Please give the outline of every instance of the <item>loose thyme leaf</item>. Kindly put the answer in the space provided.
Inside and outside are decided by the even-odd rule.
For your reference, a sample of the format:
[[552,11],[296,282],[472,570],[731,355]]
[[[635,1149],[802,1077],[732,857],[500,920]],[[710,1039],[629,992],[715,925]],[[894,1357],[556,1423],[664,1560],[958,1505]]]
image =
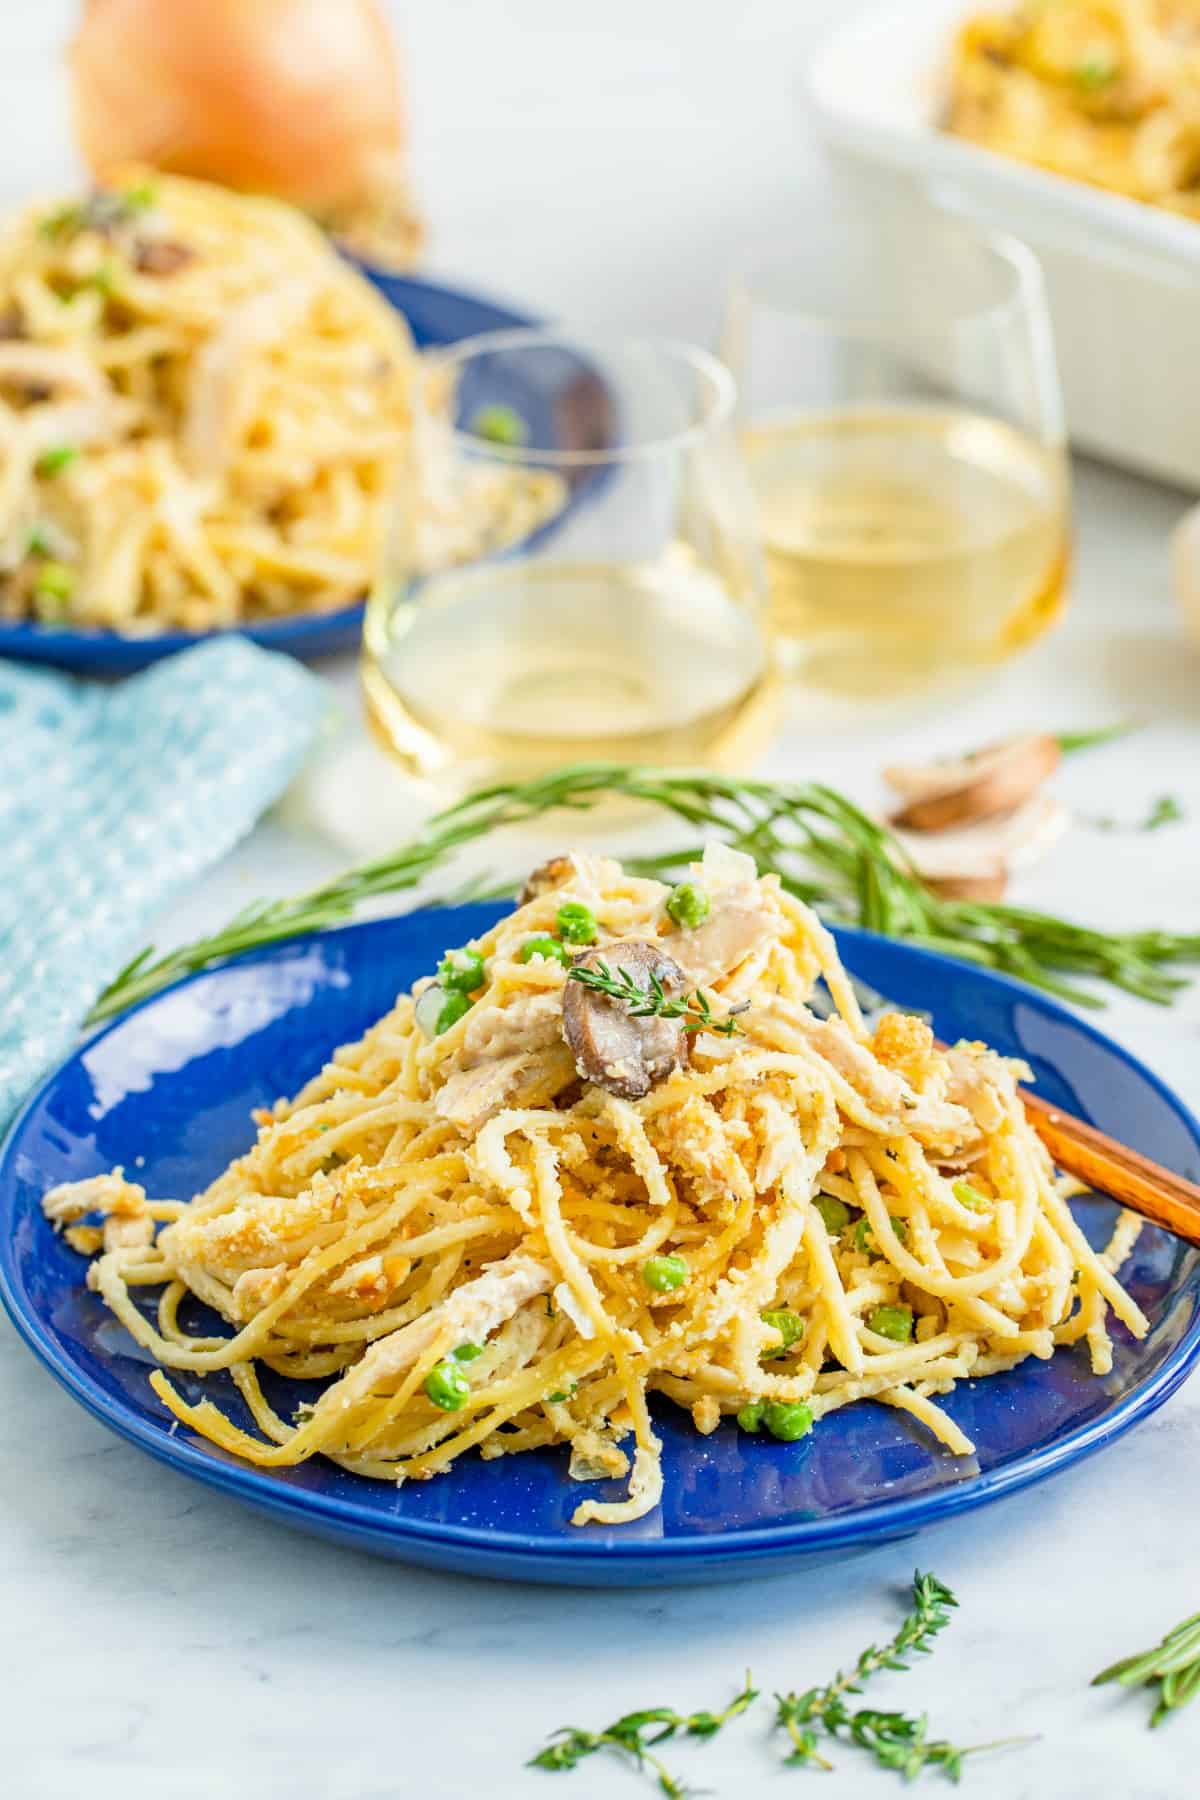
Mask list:
[[[907,1733],[910,1737],[919,1723],[923,1739],[925,1720],[912,1721],[899,1714],[863,1714],[862,1736],[854,1727],[859,1716],[846,1706],[846,1696],[860,1693],[864,1684],[880,1670],[904,1671],[909,1668],[908,1656],[929,1651],[936,1636],[950,1623],[950,1612],[959,1604],[952,1592],[932,1574],[914,1573],[911,1609],[893,1638],[882,1646],[867,1646],[850,1672],[839,1671],[830,1683],[799,1694],[777,1695],[776,1727],[787,1731],[792,1747],[785,1761],[791,1765],[813,1762],[824,1768],[830,1766],[817,1752],[817,1729],[834,1738],[844,1730],[883,1760],[875,1746],[876,1740],[892,1755]],[[903,1730],[895,1723],[888,1732],[879,1724],[880,1720],[903,1721]]]
[[91,1012],[91,1022],[114,1015],[179,978],[246,950],[342,923],[370,898],[414,889],[451,861],[462,846],[504,827],[526,824],[558,809],[586,810],[613,796],[636,801],[684,821],[690,841],[672,850],[626,861],[632,873],[674,880],[701,851],[696,839],[714,838],[753,856],[760,873],[777,873],[784,888],[834,922],[867,923],[889,935],[1015,976],[1082,1004],[1100,1004],[1077,977],[1108,983],[1157,1003],[1168,1004],[1185,983],[1172,966],[1200,961],[1200,933],[1180,934],[1157,930],[1109,933],[1030,909],[985,902],[941,900],[922,884],[892,834],[835,790],[818,783],[774,784],[704,772],[672,773],[620,764],[576,764],[524,783],[487,786],[430,820],[420,835],[388,855],[371,860],[299,896],[258,903],[217,932],[150,959],[108,985]]
[[733,1036],[742,1030],[732,1012],[720,1018],[712,1012],[708,995],[698,989],[687,995],[670,997],[666,994],[661,978],[651,972],[648,978],[648,986],[642,987],[625,968],[614,971],[605,960],[599,958],[593,967],[580,966],[570,969],[568,979],[626,1005],[632,1017],[655,1016],[684,1019],[684,1031],[709,1030],[718,1035]]
[[1186,817],[1185,809],[1177,798],[1167,793],[1159,797],[1145,819],[1140,828],[1144,831],[1153,831],[1167,824],[1183,821]]
[[684,1715],[665,1707],[648,1708],[626,1714],[598,1733],[574,1727],[561,1728],[528,1765],[554,1772],[573,1769],[586,1757],[607,1747],[628,1756],[639,1769],[650,1767],[660,1791],[672,1800],[685,1800],[688,1791],[652,1752],[654,1747],[674,1737],[678,1733],[704,1740],[714,1737],[727,1722],[743,1713],[758,1696],[748,1672],[744,1686],[724,1710],[716,1714],[705,1711]]
[[1140,1686],[1157,1687],[1157,1700],[1149,1721],[1150,1727],[1156,1727],[1173,1711],[1188,1703],[1200,1692],[1200,1614],[1196,1614],[1176,1626],[1155,1648],[1126,1658],[1112,1665],[1093,1678],[1093,1685],[1100,1685],[1114,1680],[1127,1687]]

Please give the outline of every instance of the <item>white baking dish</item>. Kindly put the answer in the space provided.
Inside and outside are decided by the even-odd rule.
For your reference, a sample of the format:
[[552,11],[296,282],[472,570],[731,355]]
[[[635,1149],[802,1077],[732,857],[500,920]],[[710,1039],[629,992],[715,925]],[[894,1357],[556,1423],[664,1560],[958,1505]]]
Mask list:
[[[1069,429],[1076,445],[1114,462],[1200,490],[1200,224],[981,150],[938,130],[949,49],[957,23],[979,6],[959,0],[883,0],[834,34],[809,67],[809,95],[821,133],[855,202],[895,226],[910,217],[915,241],[928,208],[948,205],[987,226],[1013,233],[1032,246],[1042,262],[1054,326]],[[935,289],[939,271],[930,267],[928,281]]]

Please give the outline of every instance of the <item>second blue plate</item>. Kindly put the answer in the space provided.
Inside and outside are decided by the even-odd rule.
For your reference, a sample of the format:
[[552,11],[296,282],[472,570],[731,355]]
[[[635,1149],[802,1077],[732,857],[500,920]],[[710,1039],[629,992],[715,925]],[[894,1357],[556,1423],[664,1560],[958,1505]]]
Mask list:
[[[131,673],[217,634],[173,632],[147,637],[123,636],[117,633],[46,627],[31,622],[0,623],[0,657],[43,663],[83,673],[113,675]],[[447,345],[481,333],[527,326],[534,321],[526,316],[464,291],[415,278],[393,276],[367,268],[370,279],[405,317],[419,348]],[[333,612],[298,614],[237,629],[262,647],[283,651],[308,659],[355,647],[361,635],[364,606],[359,602]]]

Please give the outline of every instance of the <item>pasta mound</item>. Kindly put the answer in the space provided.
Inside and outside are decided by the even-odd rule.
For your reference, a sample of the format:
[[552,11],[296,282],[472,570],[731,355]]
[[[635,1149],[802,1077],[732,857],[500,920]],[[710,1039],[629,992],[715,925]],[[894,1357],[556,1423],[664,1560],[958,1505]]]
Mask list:
[[419,358],[405,320],[301,213],[281,203],[175,177],[133,173],[82,201],[28,207],[0,235],[0,617],[105,629],[140,637],[175,629],[197,632],[342,607],[363,599],[382,569],[386,540],[403,545],[407,572],[420,572],[514,540],[558,509],[562,484],[550,474],[458,467],[447,455],[448,382]]
[[[825,927],[746,858],[716,846],[692,870],[688,925],[675,924],[670,889],[583,854],[557,859],[531,880],[525,903],[423,980],[357,1043],[343,1047],[297,1095],[261,1117],[257,1143],[190,1204],[150,1199],[117,1172],[50,1191],[44,1210],[95,1258],[88,1281],[160,1365],[151,1381],[166,1407],[205,1438],[263,1468],[285,1467],[319,1454],[365,1476],[395,1481],[434,1477],[471,1448],[488,1458],[566,1444],[576,1480],[629,1475],[624,1499],[583,1499],[573,1521],[612,1524],[642,1516],[658,1502],[664,1478],[647,1396],[668,1395],[707,1433],[727,1414],[794,1438],[838,1408],[871,1397],[911,1415],[956,1457],[973,1447],[940,1402],[956,1385],[1083,1342],[1098,1375],[1111,1367],[1109,1311],[1140,1337],[1148,1323],[1114,1274],[1137,1234],[1127,1215],[1103,1255],[1090,1249],[1018,1097],[1023,1068],[974,1042],[941,1049],[924,1021],[890,1012],[867,1025]],[[627,1002],[584,987],[576,969],[633,967],[635,952],[668,972],[660,991],[679,1017],[632,1018]],[[241,1430],[211,1403],[186,1403],[161,1370],[230,1370],[259,1430]],[[279,1416],[261,1391],[258,1366],[322,1384],[293,1420]],[[191,1294],[222,1315],[233,1335],[197,1337],[183,1329],[178,1309]],[[639,1065],[643,1029],[657,1059],[670,1030],[673,1067]],[[153,1323],[134,1302],[145,1287],[161,1290]],[[575,943],[529,951],[560,932]]]
[[1200,217],[1200,6],[1193,0],[1030,0],[1002,11],[983,11],[965,22],[954,45],[946,129],[994,151],[1171,211]]

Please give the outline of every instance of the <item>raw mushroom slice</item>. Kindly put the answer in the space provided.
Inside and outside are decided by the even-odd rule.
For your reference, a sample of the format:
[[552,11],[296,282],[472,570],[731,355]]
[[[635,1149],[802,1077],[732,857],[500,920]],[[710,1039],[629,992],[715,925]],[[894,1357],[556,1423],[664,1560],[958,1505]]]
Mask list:
[[[644,1096],[653,1084],[686,1062],[688,1055],[687,1034],[681,1020],[633,1014],[626,1004],[569,979],[563,992],[563,1033],[581,1078],[622,1099],[635,1100]],[[654,942],[630,938],[599,946],[575,960],[573,967],[595,968],[602,962],[616,975],[626,972],[641,989],[649,986],[652,976],[661,982],[668,996],[681,992],[686,984],[682,969]]]
[[958,759],[923,765],[896,765],[884,770],[885,778],[907,803],[889,821],[902,829],[931,832],[992,818],[1019,808],[1057,767],[1062,754],[1056,737],[1046,733],[1030,733],[1002,741]]
[[1060,837],[1070,821],[1067,809],[1049,795],[1035,795],[1017,810],[1002,818],[987,819],[961,829],[934,834],[898,830],[893,833],[922,879],[936,892],[946,898],[989,900],[1002,896],[1010,871],[1039,861]]

